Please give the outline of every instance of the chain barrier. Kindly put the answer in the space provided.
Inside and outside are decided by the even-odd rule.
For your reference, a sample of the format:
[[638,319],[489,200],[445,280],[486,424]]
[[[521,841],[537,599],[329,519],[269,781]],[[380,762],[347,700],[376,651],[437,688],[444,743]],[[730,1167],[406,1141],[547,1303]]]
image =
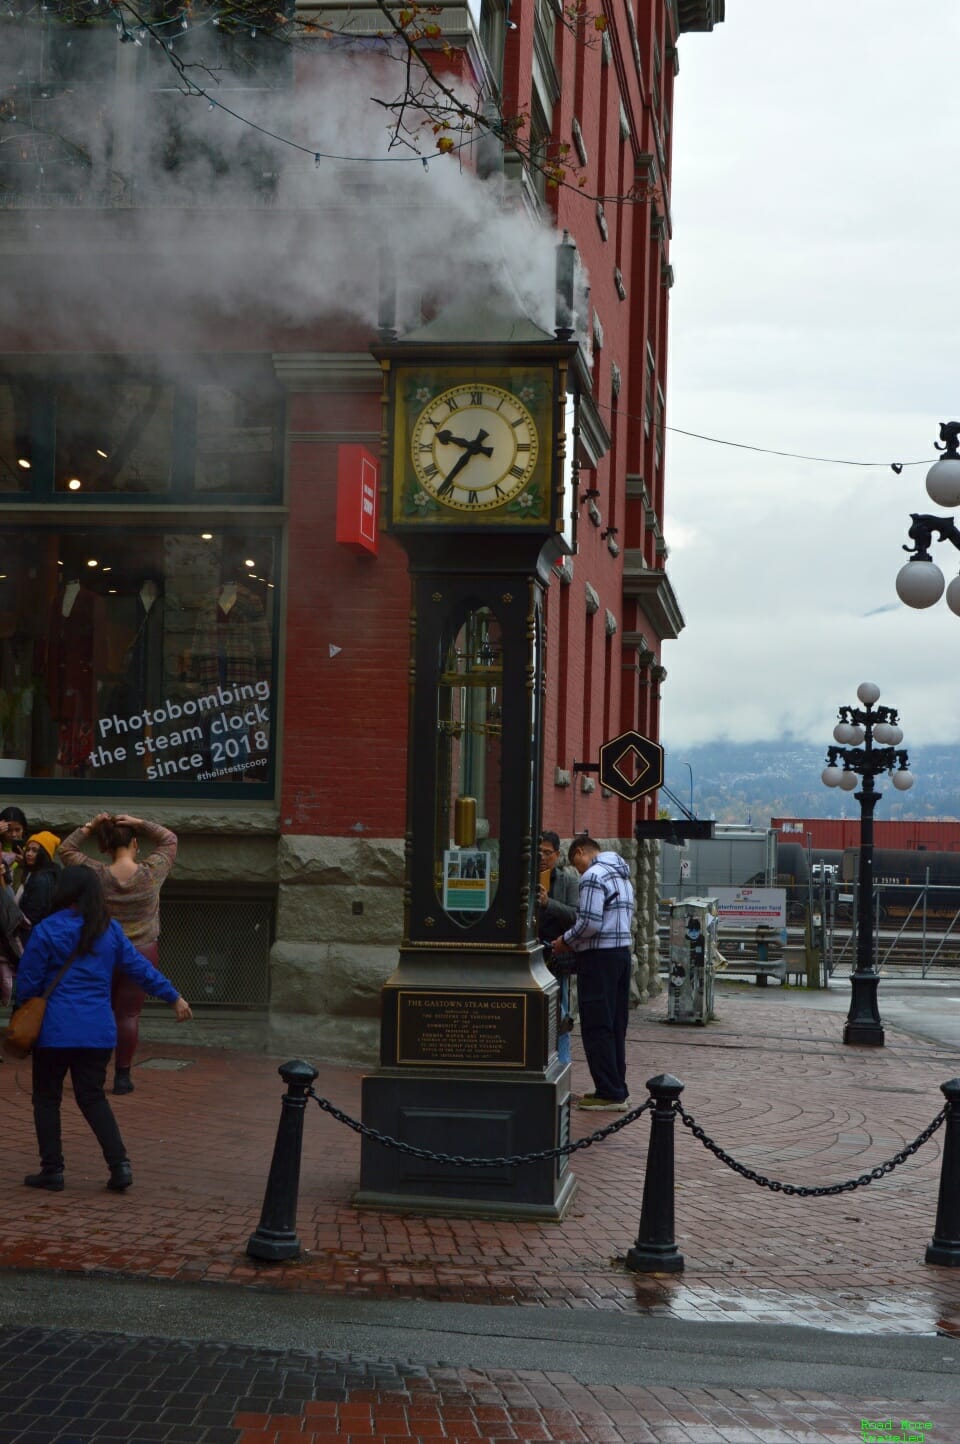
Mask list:
[[744,1178],[772,1191],[800,1197],[820,1197],[837,1195],[855,1190],[887,1175],[913,1155],[929,1140],[945,1121],[947,1108],[942,1108],[929,1125],[909,1144],[890,1159],[856,1178],[837,1184],[810,1187],[785,1183],[765,1177],[737,1161],[717,1144],[682,1106],[678,1101],[675,1108],[686,1128],[711,1152],[723,1163]]
[[384,1146],[427,1161],[469,1167],[501,1167],[548,1160],[571,1154],[589,1147],[624,1129],[653,1107],[653,1100],[649,1099],[611,1124],[581,1139],[552,1148],[524,1154],[498,1157],[475,1157],[442,1153],[415,1146],[394,1138],[351,1117],[311,1089],[306,1090],[322,1110],[354,1131]]

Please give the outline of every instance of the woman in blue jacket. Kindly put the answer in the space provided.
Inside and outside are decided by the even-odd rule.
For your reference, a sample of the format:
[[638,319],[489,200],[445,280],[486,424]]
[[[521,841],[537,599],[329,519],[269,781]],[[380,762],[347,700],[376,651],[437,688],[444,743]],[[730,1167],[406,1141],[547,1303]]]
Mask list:
[[111,985],[115,967],[121,969],[149,994],[172,1003],[178,1023],[192,1018],[190,1006],[170,981],[134,948],[107,910],[99,877],[89,868],[76,866],[63,869],[53,898],[51,915],[32,930],[19,965],[17,984],[18,1005],[42,994],[67,960],[74,959],[48,999],[40,1034],[33,1053],[33,1107],[42,1171],[25,1176],[25,1185],[59,1192],[65,1187],[60,1111],[64,1078],[69,1070],[77,1104],[98,1140],[110,1171],[107,1187],[120,1192],[132,1185],[131,1168],[116,1120],[104,1092],[107,1067],[118,1036],[111,1001]]

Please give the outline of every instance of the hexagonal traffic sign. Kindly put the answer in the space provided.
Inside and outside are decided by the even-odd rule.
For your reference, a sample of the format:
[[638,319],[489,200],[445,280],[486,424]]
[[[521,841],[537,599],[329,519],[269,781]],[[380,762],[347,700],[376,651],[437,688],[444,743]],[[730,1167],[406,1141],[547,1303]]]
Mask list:
[[599,772],[601,785],[627,801],[633,802],[662,785],[664,752],[661,745],[631,730],[601,745],[599,752]]

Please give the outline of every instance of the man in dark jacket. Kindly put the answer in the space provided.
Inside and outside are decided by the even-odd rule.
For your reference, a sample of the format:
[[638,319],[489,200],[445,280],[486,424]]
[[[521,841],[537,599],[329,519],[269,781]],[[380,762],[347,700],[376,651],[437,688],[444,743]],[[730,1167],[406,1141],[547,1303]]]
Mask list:
[[[574,869],[563,865],[560,852],[560,840],[557,832],[545,831],[541,834],[539,846],[541,881],[538,891],[538,935],[541,942],[549,945],[575,921],[579,888],[579,877]],[[560,984],[560,1002],[557,1050],[560,1063],[571,1062],[570,1034],[573,1024],[570,1003],[570,970],[550,969],[555,972]],[[549,870],[549,886],[543,886],[543,875]]]

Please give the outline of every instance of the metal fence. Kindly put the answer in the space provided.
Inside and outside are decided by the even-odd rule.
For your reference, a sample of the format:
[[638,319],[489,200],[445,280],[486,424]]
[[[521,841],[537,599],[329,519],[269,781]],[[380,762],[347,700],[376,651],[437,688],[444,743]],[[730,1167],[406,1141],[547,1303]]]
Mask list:
[[[955,887],[931,884],[876,882],[873,891],[875,964],[917,969],[923,977],[933,968],[960,967],[960,890]],[[858,893],[854,883],[831,880],[817,900],[816,924],[822,929],[824,955],[830,970],[853,963],[856,947]]]
[[275,901],[272,895],[239,897],[218,892],[192,896],[164,891],[161,909],[160,968],[194,1005],[262,1009],[269,1003],[269,954],[274,935]]

